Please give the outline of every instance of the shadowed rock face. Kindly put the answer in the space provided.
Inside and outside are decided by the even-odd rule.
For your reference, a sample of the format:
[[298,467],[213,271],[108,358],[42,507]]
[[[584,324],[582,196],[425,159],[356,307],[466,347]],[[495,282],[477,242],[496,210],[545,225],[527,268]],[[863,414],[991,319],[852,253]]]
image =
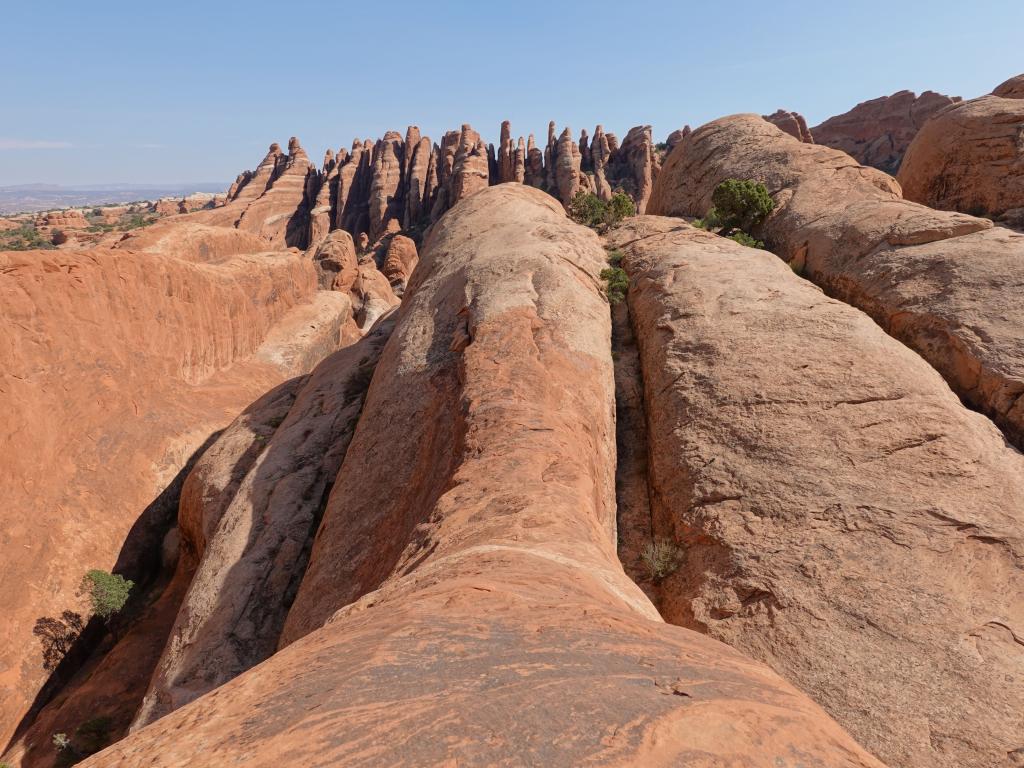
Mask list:
[[652,605],[624,574],[615,556],[613,392],[608,313],[598,277],[605,256],[594,234],[568,222],[556,200],[526,187],[504,184],[469,197],[443,218],[432,233],[370,387],[366,405],[327,506],[301,590],[288,616],[282,650],[256,668],[127,738],[82,765],[177,765],[194,757],[198,744],[209,763],[325,765],[516,765],[879,766],[809,699],[762,666],[708,638],[662,623]]
[[276,251],[241,253],[254,244],[249,234],[225,229],[222,237],[188,225],[178,246],[154,232],[133,241],[143,249],[0,253],[0,357],[4,362],[0,385],[3,420],[0,438],[0,523],[5,553],[0,564],[0,606],[6,619],[0,627],[0,740],[4,745],[48,676],[36,622],[72,610],[88,615],[76,588],[88,568],[112,569],[129,532],[198,447],[260,393],[303,370],[337,346],[339,331],[351,308],[343,295],[318,292],[314,265],[300,254]]
[[920,130],[908,149],[898,177],[906,198],[937,208],[998,217],[1009,209],[1024,208],[1024,99],[990,95],[952,105],[938,113]]
[[758,232],[781,257],[832,295],[864,310],[889,333],[919,353],[939,371],[958,395],[993,419],[1018,446],[1024,445],[1024,342],[1024,304],[1010,299],[1024,289],[1024,236],[964,214],[937,211],[901,198],[898,183],[881,172],[860,166],[843,153],[825,147],[800,143],[753,114],[717,119],[694,132],[675,149],[657,179],[648,210],[663,215],[705,215],[715,186],[727,178],[754,179],[765,183],[778,206]]
[[859,104],[847,113],[830,118],[810,130],[815,142],[846,152],[862,164],[874,167],[894,175],[899,170],[904,154],[917,133],[930,117],[949,105],[960,101],[960,97],[950,97],[927,90],[919,96],[910,91],[902,91]]
[[1015,633],[1024,621],[1024,459],[985,417],[966,410],[928,363],[880,330],[865,314],[825,296],[770,253],[741,246],[673,219],[641,216],[611,233],[630,278],[629,304],[641,355],[648,426],[653,539],[678,545],[680,565],[658,585],[660,612],[671,622],[700,630],[762,660],[814,697],[867,748],[891,765],[913,767],[1003,766],[1024,733],[1024,687],[1006,683],[1024,678],[1024,655]]
[[[185,551],[199,560],[167,645],[132,727],[136,730],[238,675],[273,654],[288,609],[301,580],[326,493],[339,469],[354,430],[369,379],[394,323],[383,319],[369,336],[323,360],[308,377],[298,380],[290,393],[283,393],[256,413],[267,414],[260,420],[270,426],[269,437],[253,432],[250,412],[234,423],[202,457],[186,482],[179,522]],[[242,457],[254,454],[245,471],[233,478]]]

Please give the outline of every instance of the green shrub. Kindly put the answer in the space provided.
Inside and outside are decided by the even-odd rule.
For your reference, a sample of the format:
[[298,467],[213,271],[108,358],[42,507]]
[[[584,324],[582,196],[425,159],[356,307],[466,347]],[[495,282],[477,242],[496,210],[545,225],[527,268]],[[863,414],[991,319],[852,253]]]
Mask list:
[[94,569],[88,571],[83,579],[82,586],[82,591],[89,595],[91,601],[94,614],[104,619],[108,619],[123,608],[134,585],[132,581],[121,576]]
[[741,231],[737,231],[726,237],[744,246],[753,248],[764,249],[765,247],[765,243],[752,237],[745,232]]
[[605,281],[605,292],[608,299],[611,304],[617,304],[625,299],[628,286],[628,278],[625,271],[619,267],[610,267],[601,271],[600,275],[601,279]]
[[609,201],[605,202],[592,193],[580,191],[573,197],[569,207],[569,215],[576,222],[602,232],[613,226],[626,217],[635,215],[636,210],[635,205],[630,197],[622,192],[616,192]]
[[737,229],[747,231],[764,220],[774,208],[775,204],[764,185],[751,180],[727,179],[717,186],[712,194],[713,211],[726,235]]
[[658,540],[650,542],[643,550],[641,558],[650,578],[655,581],[661,581],[677,569],[681,560],[682,550],[672,542],[667,540]]
[[617,249],[613,249],[607,252],[607,261],[610,266],[615,267],[619,267],[624,256],[621,250]]

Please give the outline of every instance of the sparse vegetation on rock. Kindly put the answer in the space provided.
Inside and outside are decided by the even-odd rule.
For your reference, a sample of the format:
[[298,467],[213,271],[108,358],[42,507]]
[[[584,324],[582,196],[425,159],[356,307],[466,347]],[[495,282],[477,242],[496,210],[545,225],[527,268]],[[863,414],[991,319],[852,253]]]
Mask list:
[[672,541],[661,539],[650,542],[640,555],[645,569],[652,581],[661,581],[677,570],[682,558],[682,550]]
[[93,569],[87,572],[82,581],[82,591],[89,596],[94,614],[104,619],[108,619],[119,612],[124,606],[135,583],[117,574],[112,574],[101,570]]
[[569,215],[575,221],[603,233],[627,217],[636,214],[636,207],[631,198],[623,192],[615,192],[608,201],[603,201],[594,194],[589,192],[580,191],[573,198],[569,207]]
[[708,218],[717,221],[722,230],[720,234],[727,237],[737,230],[748,232],[754,226],[762,222],[771,212],[775,205],[764,184],[750,180],[728,179],[717,185],[712,195],[713,209]]

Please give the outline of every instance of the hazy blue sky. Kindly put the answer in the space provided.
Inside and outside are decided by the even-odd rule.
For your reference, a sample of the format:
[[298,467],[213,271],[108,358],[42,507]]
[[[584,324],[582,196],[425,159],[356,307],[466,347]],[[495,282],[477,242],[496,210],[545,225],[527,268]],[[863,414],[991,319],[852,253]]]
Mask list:
[[255,167],[269,143],[297,135],[316,161],[328,145],[334,148],[413,123],[433,138],[468,121],[492,142],[502,119],[512,119],[513,133],[545,135],[548,119],[591,131],[597,122],[620,135],[633,124],[650,123],[658,140],[685,123],[695,126],[724,114],[747,111],[766,113],[782,107],[802,112],[812,125],[863,100],[905,88],[976,97],[1024,68],[1024,1],[928,2],[612,2],[443,2],[439,0],[345,3],[204,0],[31,2],[0,0],[2,95],[0,99],[0,184],[229,181],[242,169]]

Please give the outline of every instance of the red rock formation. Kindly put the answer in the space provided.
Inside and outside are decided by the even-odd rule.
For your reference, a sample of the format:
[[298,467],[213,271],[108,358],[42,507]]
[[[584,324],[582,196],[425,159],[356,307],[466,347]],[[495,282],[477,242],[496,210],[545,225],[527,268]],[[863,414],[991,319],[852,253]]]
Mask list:
[[[34,635],[38,619],[83,610],[76,591],[86,569],[112,569],[129,531],[194,450],[260,392],[298,372],[337,345],[339,330],[350,309],[343,297],[316,291],[315,268],[302,254],[281,252],[203,258],[199,249],[185,248],[184,257],[154,240],[146,253],[125,248],[0,254],[0,360],[0,398],[5,416],[0,452],[0,524],[7,545],[0,567],[0,583],[22,587],[0,591],[0,607],[5,617],[0,636],[0,742],[5,744],[50,671],[44,667],[44,651],[51,669],[63,647],[52,634]],[[232,237],[251,238],[247,234],[228,229]]]
[[418,262],[418,256],[415,243],[407,237],[400,235],[396,235],[390,239],[381,271],[400,297],[403,293],[410,277]]
[[43,227],[55,228],[64,230],[75,229],[84,229],[90,226],[82,211],[77,209],[69,209],[65,210],[45,212],[35,223],[36,228]]
[[[193,563],[181,562],[193,575],[173,629],[132,727],[134,731],[230,680],[273,654],[287,610],[302,577],[325,495],[342,464],[373,370],[394,323],[384,322],[361,341],[326,358],[286,396],[277,395],[272,417],[259,420],[271,428],[255,431],[251,412],[237,419],[200,458],[186,482],[179,516],[183,553],[190,553]],[[247,458],[247,469],[237,471],[241,458]]]
[[812,135],[808,128],[804,117],[798,113],[788,111],[780,109],[770,115],[763,115],[762,117],[785,132],[803,142],[808,143],[815,143]]
[[1009,210],[1024,207],[1024,98],[1006,98],[990,95],[952,105],[934,115],[917,134],[907,151],[898,178],[906,198],[937,208],[996,217]]
[[606,262],[596,235],[570,223],[555,200],[527,187],[502,185],[468,198],[436,225],[395,332],[383,352],[361,419],[333,489],[300,593],[288,616],[285,648],[255,668],[85,762],[84,766],[175,765],[193,758],[200,743],[206,760],[218,763],[304,765],[460,764],[774,766],[789,760],[844,768],[880,766],[799,691],[722,644],[664,623],[615,560],[613,396],[608,313],[597,275]]
[[1024,73],[1010,78],[998,86],[993,90],[992,95],[1009,99],[1024,99]]
[[620,147],[613,148],[613,142],[608,142],[611,153],[607,175],[613,189],[622,189],[633,199],[638,213],[643,214],[646,209],[653,182],[653,146],[651,125],[631,127]]
[[899,168],[907,148],[918,131],[932,115],[949,105],[960,101],[960,97],[951,97],[925,90],[919,97],[909,90],[900,92],[861,103],[845,114],[833,117],[810,130],[815,142],[844,151],[859,162],[895,175]]
[[567,208],[581,187],[581,182],[586,180],[581,171],[581,154],[571,134],[571,128],[565,127],[555,146],[554,158],[556,187],[552,191],[562,202]]
[[604,132],[602,126],[598,125],[595,130],[590,150],[593,173],[593,185],[595,194],[603,201],[609,201],[612,196],[612,189],[607,179],[607,169],[611,155],[607,137]]
[[374,148],[369,203],[369,223],[367,233],[371,242],[376,240],[385,232],[388,221],[397,218],[401,219],[402,209],[398,204],[398,191],[402,178],[403,146],[400,134],[390,130]]
[[764,181],[779,206],[757,234],[795,268],[833,295],[861,308],[890,333],[926,358],[964,400],[991,416],[1017,445],[1024,447],[1024,340],[1017,329],[1024,327],[1024,306],[1007,299],[1008,287],[1024,285],[1024,236],[991,226],[991,222],[956,213],[941,212],[901,199],[898,183],[880,171],[851,164],[848,155],[822,146],[802,144],[756,116],[742,115],[719,119],[694,132],[670,157],[656,183],[649,210],[653,213],[673,215],[705,215],[715,186],[728,177]]
[[1024,526],[1024,459],[986,418],[967,410],[922,358],[882,332],[865,314],[827,297],[770,253],[743,247],[674,219],[646,217],[633,220],[612,235],[630,279],[629,306],[641,352],[649,441],[652,541],[678,547],[678,569],[658,581],[659,608],[667,620],[707,633],[766,662],[813,697],[864,745],[890,765],[922,768],[1003,765],[1024,732],[1024,687],[1005,684],[1024,674],[1024,657],[1012,634],[1024,618]]
[[310,211],[310,231],[308,241],[310,246],[315,246],[327,235],[331,227],[331,216],[332,210],[337,203],[339,167],[332,150],[327,148],[318,180],[318,190],[313,207]]
[[528,138],[527,147],[526,164],[524,176],[524,180],[525,184],[536,188],[540,188],[544,187],[545,177],[543,166],[544,161],[542,152],[536,145],[535,139],[533,134],[529,134]]
[[666,140],[666,155],[672,151],[675,147],[678,144],[691,133],[691,128],[687,125],[680,129],[678,129],[669,134]]

